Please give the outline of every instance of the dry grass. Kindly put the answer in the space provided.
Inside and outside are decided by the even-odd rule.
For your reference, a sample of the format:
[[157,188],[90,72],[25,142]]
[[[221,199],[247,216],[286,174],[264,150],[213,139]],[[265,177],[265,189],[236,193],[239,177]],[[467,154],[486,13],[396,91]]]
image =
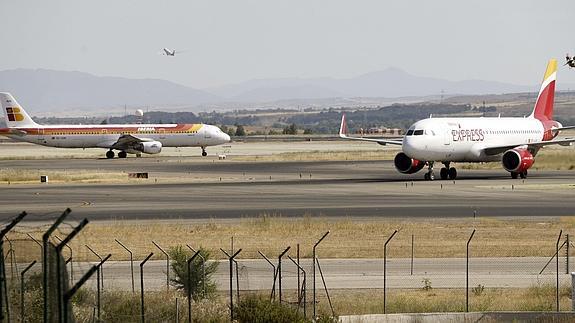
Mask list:
[[44,170],[40,169],[36,170],[22,169],[14,169],[0,168],[0,183],[8,184],[9,183],[39,183],[41,175],[47,175],[50,182],[70,182],[87,183],[110,182],[127,181],[127,174],[119,172],[86,171],[82,170],[80,171],[76,170],[72,171]]
[[[175,221],[166,223],[142,223],[118,220],[111,223],[90,223],[71,244],[76,261],[95,259],[83,245],[87,244],[103,253],[113,253],[113,260],[127,260],[129,255],[113,240],[118,239],[134,250],[136,259],[140,259],[155,249],[151,242],[155,241],[165,248],[187,244],[197,247],[202,246],[212,251],[216,258],[223,257],[218,248],[229,248],[233,236],[235,248],[243,248],[241,259],[259,258],[258,250],[268,254],[276,254],[287,246],[294,248],[299,242],[302,257],[311,257],[312,245],[327,231],[331,232],[318,249],[321,258],[380,258],[382,254],[382,245],[394,230],[400,230],[389,244],[389,256],[394,257],[409,257],[411,248],[411,235],[415,235],[415,257],[464,257],[467,240],[473,228],[477,229],[472,245],[472,252],[474,257],[547,256],[553,255],[558,232],[562,229],[564,234],[575,233],[575,218],[548,219],[538,222],[524,220],[472,219],[427,219],[354,221],[350,219],[328,219],[305,217],[298,219],[263,216],[258,218],[243,219],[234,223],[218,221],[196,224]],[[22,231],[9,236],[27,245],[28,252],[18,252],[18,256],[28,261],[38,251]]]

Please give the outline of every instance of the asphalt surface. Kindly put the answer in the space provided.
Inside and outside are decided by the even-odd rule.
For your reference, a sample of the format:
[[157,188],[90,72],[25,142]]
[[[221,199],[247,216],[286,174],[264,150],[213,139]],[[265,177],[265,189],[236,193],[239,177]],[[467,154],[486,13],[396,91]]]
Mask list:
[[[24,210],[31,214],[29,220],[42,219],[42,214],[57,213],[68,207],[72,208],[74,215],[92,220],[127,219],[185,219],[234,218],[260,215],[264,213],[286,216],[319,215],[325,216],[386,217],[469,217],[475,210],[477,216],[521,216],[525,217],[568,216],[575,214],[575,171],[545,171],[531,170],[527,180],[512,180],[505,170],[470,170],[460,169],[457,181],[423,181],[423,172],[407,175],[397,173],[391,161],[250,162],[182,157],[160,157],[122,160],[88,159],[15,160],[0,160],[0,167],[26,172],[47,173],[53,170],[70,173],[93,172],[118,173],[107,183],[91,183],[0,184],[0,220],[5,220]],[[149,172],[149,179],[127,179],[129,172]]]

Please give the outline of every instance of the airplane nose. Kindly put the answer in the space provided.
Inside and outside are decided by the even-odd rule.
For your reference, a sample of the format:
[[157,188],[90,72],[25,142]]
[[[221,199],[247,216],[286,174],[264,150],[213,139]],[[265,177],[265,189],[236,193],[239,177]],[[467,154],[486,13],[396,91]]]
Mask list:
[[231,137],[227,134],[226,133],[222,133],[222,136],[224,143],[227,143],[231,141]]

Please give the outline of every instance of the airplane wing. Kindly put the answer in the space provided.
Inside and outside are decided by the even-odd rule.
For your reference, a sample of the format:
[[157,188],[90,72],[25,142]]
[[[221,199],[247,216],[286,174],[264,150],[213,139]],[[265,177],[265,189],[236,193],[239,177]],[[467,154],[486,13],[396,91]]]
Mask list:
[[482,150],[488,155],[496,155],[504,152],[507,150],[512,149],[518,147],[527,147],[527,149],[538,149],[544,146],[559,144],[557,145],[569,146],[575,142],[575,138],[566,138],[562,139],[546,141],[542,141],[526,143],[522,143],[507,145],[487,147]]
[[125,150],[130,148],[139,143],[143,142],[147,142],[154,141],[153,139],[147,138],[140,138],[129,134],[125,134],[120,136],[116,142],[112,143],[109,147],[111,149]]
[[373,138],[357,137],[353,137],[347,136],[347,125],[345,121],[345,115],[342,115],[342,119],[340,127],[339,136],[341,138],[351,140],[367,141],[371,142],[375,142],[381,145],[385,145],[389,144],[394,145],[402,145],[402,140],[401,138],[397,139],[383,139]]

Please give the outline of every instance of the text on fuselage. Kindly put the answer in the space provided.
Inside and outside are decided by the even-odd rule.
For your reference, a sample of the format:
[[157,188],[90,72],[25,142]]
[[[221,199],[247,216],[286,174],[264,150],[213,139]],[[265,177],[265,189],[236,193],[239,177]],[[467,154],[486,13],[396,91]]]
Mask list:
[[483,129],[453,129],[452,132],[453,141],[484,141],[484,137],[485,138]]

